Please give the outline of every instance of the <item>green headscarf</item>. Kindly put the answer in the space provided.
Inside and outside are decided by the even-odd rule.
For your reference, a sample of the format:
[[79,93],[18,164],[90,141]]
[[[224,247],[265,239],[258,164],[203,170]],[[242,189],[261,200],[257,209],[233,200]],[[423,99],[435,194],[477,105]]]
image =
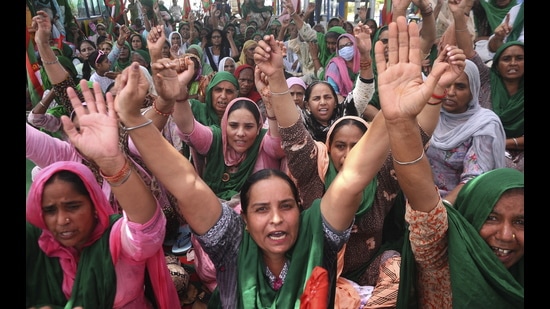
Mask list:
[[492,109],[499,117],[503,125],[507,138],[518,137],[524,135],[524,76],[522,76],[518,90],[514,95],[510,96],[502,79],[498,70],[498,65],[500,57],[504,50],[511,46],[516,45],[524,47],[524,43],[519,41],[513,41],[502,44],[494,55],[490,71]]
[[508,35],[506,38],[506,42],[519,40],[518,39],[522,31],[524,28],[524,2],[522,2],[520,6],[520,8],[512,26],[512,30]]
[[[330,53],[327,46],[325,38],[326,34],[321,33],[317,32],[317,41],[319,48],[319,59],[323,68],[328,64],[328,61],[336,55],[336,52]],[[327,30],[327,33],[332,32],[334,32],[340,34],[340,35],[346,33],[345,29],[343,27],[339,26],[334,26]]]
[[131,62],[131,53],[132,49],[130,44],[126,41],[124,41],[124,45],[128,48],[129,52],[129,55],[127,60],[125,61],[121,60],[119,56],[115,61],[113,68],[114,68],[113,71],[118,72],[122,72],[126,67],[130,66]]
[[[514,188],[524,188],[524,174],[515,169],[507,168],[499,168],[480,175],[466,183],[460,191],[455,202],[455,207],[445,204],[447,211],[449,225],[448,236],[448,253],[450,270],[453,304],[453,308],[524,308],[524,257],[508,270],[480,235],[479,231],[498,200],[505,191]],[[397,308],[411,308],[407,303],[415,298],[409,293],[416,282],[416,268],[409,241],[405,241],[403,250]],[[410,236],[407,231],[406,240]]]
[[229,72],[221,71],[222,72],[217,72],[209,83],[206,89],[206,94],[204,103],[194,99],[190,99],[193,114],[196,120],[201,123],[208,126],[213,125],[219,126],[221,121],[213,108],[212,103],[212,92],[214,87],[218,84],[223,81],[229,81],[235,86],[238,92],[239,87],[238,82],[234,75]]
[[224,162],[224,156],[222,144],[222,130],[219,125],[210,125],[213,135],[212,145],[206,157],[206,164],[202,177],[207,184],[216,194],[220,199],[229,200],[235,195],[239,193],[242,186],[248,177],[252,172],[256,162],[261,144],[264,137],[268,129],[261,129],[252,146],[246,152],[246,158],[239,165],[238,170],[234,173],[230,174],[230,179],[223,182],[222,177],[226,170],[226,166]]
[[192,44],[187,47],[187,53],[189,49],[193,49],[197,51],[199,55],[198,55],[201,61],[201,67],[202,73],[200,74],[204,76],[213,73],[213,69],[209,63],[205,62],[204,57],[204,52],[201,46],[197,44]]
[[[286,254],[290,264],[285,281],[280,290],[276,291],[271,288],[265,276],[265,263],[263,262],[261,250],[247,231],[243,231],[243,236],[238,258],[237,303],[237,308],[299,308],[300,299],[307,281],[310,277],[315,266],[323,266],[324,248],[324,234],[320,206],[320,199],[316,199],[308,209],[303,211],[300,216],[300,225],[297,240],[291,250]],[[207,308],[220,308],[219,299],[219,291],[216,289]]]
[[[371,99],[368,104],[372,105],[378,109],[379,110],[381,109],[379,95],[378,96],[377,76],[377,72],[376,61],[372,61],[372,67],[374,78],[375,85],[375,89]],[[373,47],[371,50],[371,57],[375,57],[374,52],[374,45],[378,41],[380,36],[382,32],[388,30],[388,25],[383,25],[385,26],[382,26],[377,29],[373,38]],[[374,59],[376,58],[371,58]]]
[[[511,0],[509,4],[505,7],[501,8],[497,7],[496,0],[491,0],[487,1],[478,1],[486,13],[486,17],[492,32],[499,26],[509,11],[513,6],[517,5],[517,0]],[[476,27],[477,29],[477,24]]]

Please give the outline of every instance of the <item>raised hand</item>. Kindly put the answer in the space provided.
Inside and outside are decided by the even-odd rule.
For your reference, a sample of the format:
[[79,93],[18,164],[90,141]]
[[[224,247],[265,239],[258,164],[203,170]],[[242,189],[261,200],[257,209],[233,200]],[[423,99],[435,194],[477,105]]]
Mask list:
[[372,47],[372,43],[370,35],[371,35],[371,31],[370,27],[359,22],[353,29],[354,35],[356,39],[356,43],[361,55],[361,59],[362,61],[370,59],[370,54]]
[[[175,99],[177,101],[182,101],[186,100],[188,96],[187,85],[189,85],[195,74],[195,63],[187,56],[173,60],[165,58],[161,59],[152,65],[153,79],[156,91],[164,99],[172,101]],[[178,65],[180,68],[177,72]]]
[[48,14],[45,11],[39,10],[36,14],[32,19],[32,22],[30,32],[34,32],[34,39],[37,44],[44,43],[49,43],[51,36],[52,28],[52,24]]
[[164,25],[160,25],[152,27],[147,37],[147,47],[151,56],[151,62],[153,63],[157,61],[158,59],[162,58],[162,49],[164,44],[166,40],[166,37],[164,29]]
[[123,71],[117,78],[115,82],[117,83],[118,91],[115,101],[115,109],[119,116],[126,126],[132,126],[136,124],[126,123],[125,120],[131,118],[141,118],[141,108],[149,88],[149,83],[137,62],[133,62],[130,66],[123,70]]
[[[455,46],[452,46],[447,44],[443,50],[439,54],[433,65],[435,70],[437,70],[437,74],[442,74],[437,84],[442,88],[446,88],[450,86],[460,75],[464,71],[465,67],[465,63],[466,57],[463,50]],[[438,72],[443,71],[440,73]]]
[[268,77],[276,73],[280,73],[284,69],[283,58],[286,54],[286,47],[283,42],[275,40],[274,35],[266,35],[263,40],[259,41],[254,54],[254,59],[256,64],[263,73]]
[[375,50],[375,58],[378,71],[378,85],[382,111],[387,121],[403,118],[415,117],[421,111],[432,94],[446,64],[442,63],[435,67],[427,79],[423,82],[421,74],[421,62],[419,30],[416,23],[407,24],[405,16],[399,16],[395,23],[389,23],[388,60],[387,64],[384,55],[384,44],[376,41]]
[[119,123],[115,112],[113,97],[111,93],[107,93],[107,103],[105,103],[104,97],[101,88],[96,81],[93,85],[93,92],[88,87],[87,81],[83,79],[79,83],[86,103],[85,107],[72,87],[67,88],[67,93],[78,119],[79,126],[78,129],[68,116],[64,115],[61,118],[64,130],[72,144],[86,157],[97,162],[98,159],[115,157],[121,154],[121,150],[118,144],[119,136]]

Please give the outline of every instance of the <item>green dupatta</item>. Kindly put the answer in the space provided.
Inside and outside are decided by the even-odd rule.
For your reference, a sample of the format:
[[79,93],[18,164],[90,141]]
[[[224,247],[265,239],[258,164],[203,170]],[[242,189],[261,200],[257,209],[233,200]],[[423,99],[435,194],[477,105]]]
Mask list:
[[[448,237],[448,252],[453,300],[453,308],[524,308],[524,258],[507,270],[504,265],[480,236],[479,231],[501,195],[508,189],[524,187],[524,174],[512,168],[499,168],[480,175],[466,183],[459,193],[455,202],[455,208],[445,203],[447,211],[449,224]],[[416,283],[416,266],[410,246],[410,241],[405,241],[402,253],[402,259],[397,308],[417,308],[416,298],[412,292]],[[409,231],[406,231],[406,240],[409,240]]]
[[[377,180],[375,176],[368,185],[367,185],[363,191],[363,197],[355,216],[356,223],[359,218],[360,218],[371,208],[374,202],[374,198],[376,194],[377,186]],[[327,172],[325,176],[325,191],[326,191],[338,173],[335,168],[332,160],[329,160],[329,166]]]
[[209,126],[212,125],[220,125],[221,120],[216,113],[212,106],[212,92],[214,87],[218,84],[223,81],[229,81],[235,86],[238,92],[239,87],[238,82],[234,75],[229,72],[224,71],[220,71],[215,74],[212,79],[209,83],[206,89],[205,103],[199,101],[194,99],[190,99],[193,114],[196,120],[202,124]]
[[26,308],[35,307],[49,306],[53,309],[71,309],[78,306],[89,309],[112,308],[116,292],[116,275],[109,245],[110,232],[114,222],[122,217],[119,213],[110,216],[110,226],[94,244],[83,249],[80,257],[71,295],[71,299],[67,300],[62,290],[63,271],[61,269],[58,258],[50,258],[39,248],[38,239],[43,231],[27,222],[27,233],[28,237],[26,245],[27,258],[26,263]]
[[240,192],[240,189],[248,177],[252,172],[256,162],[261,144],[264,137],[268,129],[261,129],[252,146],[247,150],[246,157],[240,164],[236,173],[229,174],[229,180],[224,182],[222,178],[226,171],[222,142],[222,131],[219,125],[210,125],[213,135],[212,145],[206,156],[206,162],[205,169],[202,177],[207,184],[216,194],[220,198],[226,200],[230,200],[232,196]]
[[[483,0],[478,2],[482,7],[486,13],[486,17],[492,32],[499,26],[504,19],[506,15],[513,6],[517,5],[517,0],[512,0],[506,7],[500,8],[496,6],[496,0],[492,0],[486,1]],[[478,28],[476,22],[476,29]]]
[[[323,69],[323,76],[319,76],[319,79],[323,80],[324,78],[324,69],[330,60],[331,59],[335,56],[336,56],[336,52],[331,53],[330,54],[326,43],[325,36],[327,34],[320,33],[318,31],[317,36],[317,42],[319,49],[319,58],[321,65]],[[347,32],[345,30],[343,27],[339,26],[334,26],[327,30],[327,33],[330,32],[335,32],[339,34],[343,34]]]
[[498,65],[500,57],[504,50],[511,46],[516,45],[523,47],[525,43],[518,41],[513,41],[502,44],[496,52],[493,58],[493,63],[490,70],[491,96],[492,106],[493,111],[498,115],[503,125],[507,138],[518,137],[524,135],[524,77],[521,78],[519,87],[517,93],[511,96],[509,95],[503,80],[498,70]]
[[265,265],[262,258],[262,252],[248,232],[244,232],[238,260],[238,288],[237,292],[238,302],[237,308],[299,308],[301,296],[307,281],[310,277],[315,266],[323,266],[324,246],[324,236],[320,206],[320,199],[316,199],[308,209],[303,211],[300,216],[300,227],[297,240],[293,248],[286,254],[290,262],[288,273],[280,290],[276,291],[272,289],[265,274]]

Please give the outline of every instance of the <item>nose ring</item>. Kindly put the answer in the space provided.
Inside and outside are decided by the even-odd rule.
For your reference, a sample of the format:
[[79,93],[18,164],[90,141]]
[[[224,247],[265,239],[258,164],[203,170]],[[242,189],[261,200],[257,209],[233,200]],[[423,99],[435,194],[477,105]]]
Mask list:
[[[65,221],[68,223],[70,221],[69,217],[68,219],[67,217]],[[514,237],[515,239],[515,234]]]
[[516,236],[514,232],[513,235],[512,234],[514,241],[516,238]]

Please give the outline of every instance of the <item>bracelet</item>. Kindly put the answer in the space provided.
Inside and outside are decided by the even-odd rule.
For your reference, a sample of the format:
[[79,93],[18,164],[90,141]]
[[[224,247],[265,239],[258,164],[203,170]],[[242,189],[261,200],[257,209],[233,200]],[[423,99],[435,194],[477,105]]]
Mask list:
[[99,172],[100,174],[112,187],[119,186],[128,180],[129,177],[131,173],[131,169],[130,164],[128,159],[126,159],[124,165],[115,175],[111,176],[106,176],[100,169]]
[[154,111],[159,115],[166,117],[168,117],[173,113],[174,109],[173,107],[169,113],[164,113],[157,109],[156,105],[156,101],[157,100],[153,101],[152,106]]
[[291,13],[290,12],[289,16],[294,16],[296,13],[296,11],[295,11]]
[[421,11],[422,18],[423,17],[427,17],[433,14],[433,8],[431,2],[426,9],[425,11]]
[[42,101],[41,100],[37,103],[47,109],[48,107],[44,105]]
[[447,94],[447,90],[446,88],[443,94],[439,96],[434,93],[432,93],[431,97],[438,100],[441,100],[445,98]]
[[369,69],[371,67],[372,61],[364,61],[360,62],[360,69]]
[[515,144],[515,149],[518,150],[519,150],[519,145],[517,140],[514,136],[514,138],[512,138]]
[[374,82],[374,78],[369,78],[371,79],[364,78],[360,76],[359,75],[359,80],[364,83],[370,84]]
[[428,100],[427,104],[430,105],[438,105],[442,103],[442,100],[440,100],[436,102],[429,102]]
[[276,116],[272,116],[266,115],[269,120],[277,120]]
[[144,127],[152,123],[153,121],[152,119],[148,119],[145,123],[135,126],[131,127],[127,127],[123,126],[123,128],[125,131],[129,131]]
[[394,162],[400,165],[409,165],[414,164],[418,162],[423,158],[425,153],[423,149],[421,155],[417,159],[410,161],[407,162],[399,161],[392,156]]
[[287,91],[281,92],[275,92],[269,91],[269,94],[272,95],[281,95],[288,94],[290,90],[290,89],[285,90]]
[[43,59],[42,58],[42,63],[45,65],[52,65],[58,63],[59,63],[58,57],[56,55],[56,59],[53,61],[46,61]]

